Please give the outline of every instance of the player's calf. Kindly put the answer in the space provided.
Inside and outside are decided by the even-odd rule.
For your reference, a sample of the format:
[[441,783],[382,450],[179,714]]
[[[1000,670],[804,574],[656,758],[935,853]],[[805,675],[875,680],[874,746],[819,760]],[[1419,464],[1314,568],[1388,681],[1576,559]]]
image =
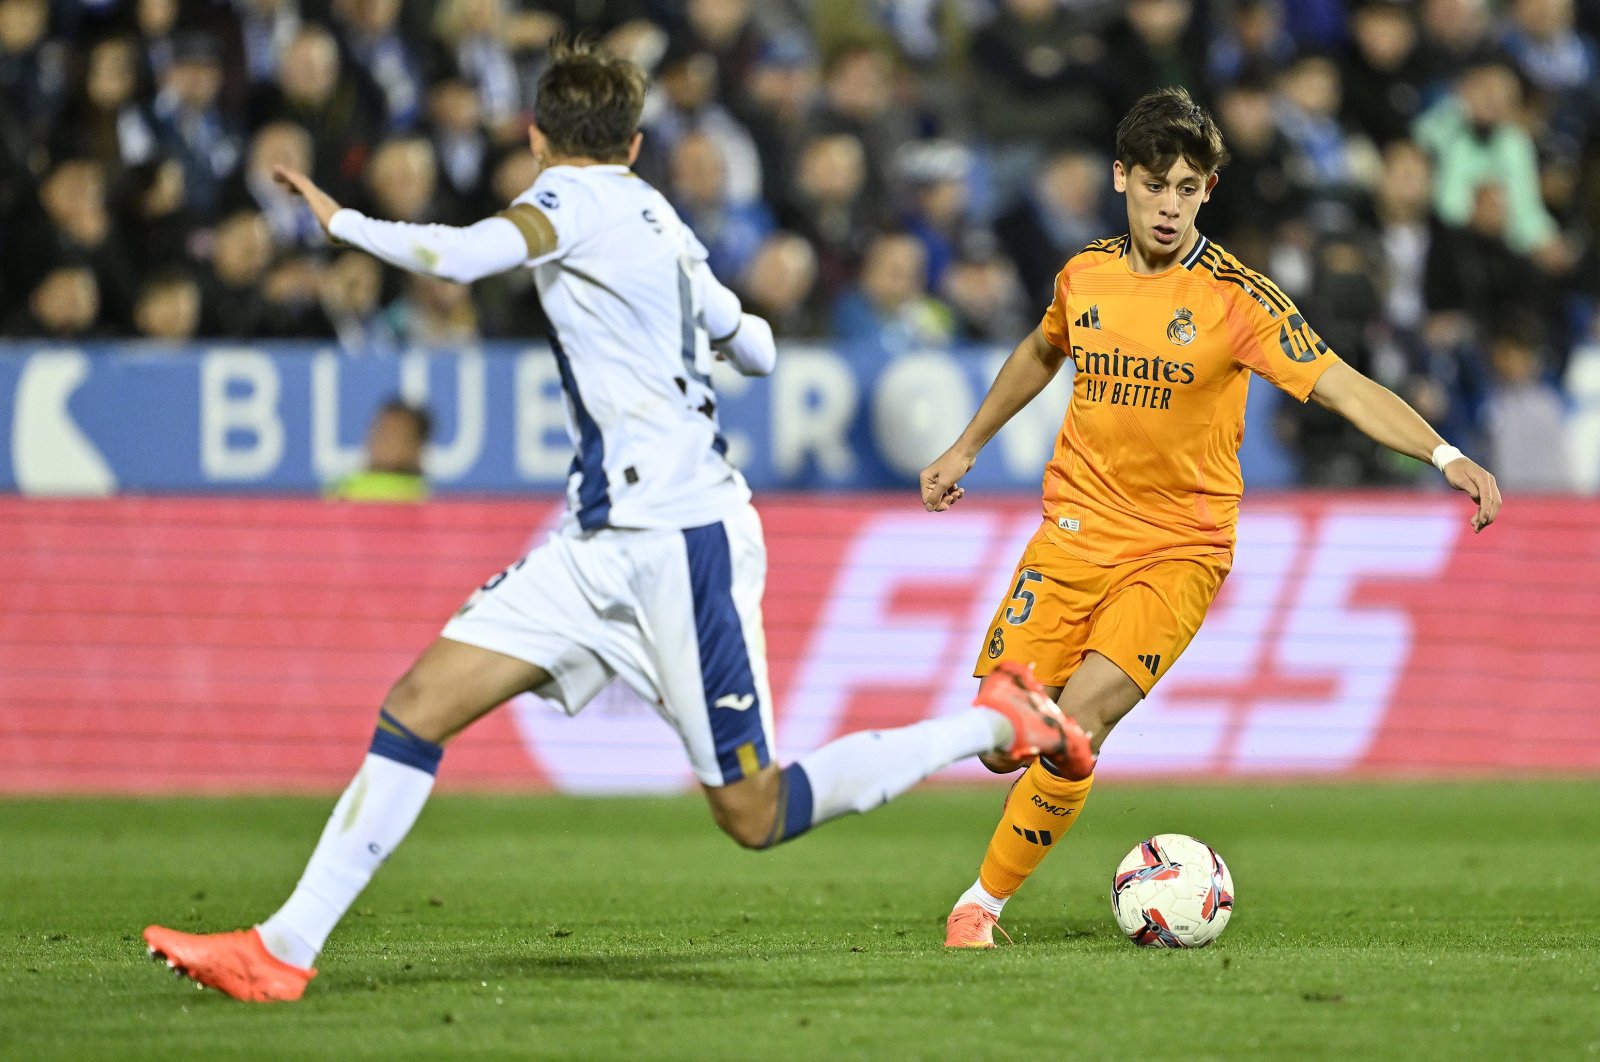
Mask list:
[[781,792],[784,788],[782,773],[776,764],[769,764],[757,773],[720,787],[707,786],[705,790],[714,820],[719,828],[743,848],[755,850],[771,847],[781,837],[781,831],[775,828],[779,810]]

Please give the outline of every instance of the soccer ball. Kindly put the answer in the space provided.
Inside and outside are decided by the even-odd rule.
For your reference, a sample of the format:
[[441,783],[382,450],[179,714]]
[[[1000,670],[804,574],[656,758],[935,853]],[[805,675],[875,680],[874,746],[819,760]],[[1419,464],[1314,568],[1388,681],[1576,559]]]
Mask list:
[[1112,911],[1119,926],[1131,941],[1143,947],[1174,948],[1205,947],[1217,938],[1230,920],[1233,902],[1233,885],[1227,865],[1211,847],[1188,835],[1168,833],[1149,838],[1133,848],[1117,867],[1111,887]]

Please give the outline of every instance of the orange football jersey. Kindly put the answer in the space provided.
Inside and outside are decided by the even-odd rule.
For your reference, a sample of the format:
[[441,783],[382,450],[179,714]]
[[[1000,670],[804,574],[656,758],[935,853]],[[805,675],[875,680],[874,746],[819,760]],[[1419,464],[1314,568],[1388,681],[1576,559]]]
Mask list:
[[1126,236],[1096,242],[1072,258],[1058,274],[1054,299],[1041,323],[1044,336],[1071,359],[1075,369],[1072,399],[1043,482],[1044,515],[1055,541],[1088,561],[1110,565],[1140,558],[1231,552],[1243,485],[1238,453],[1243,436],[1249,371],[1256,372],[1303,403],[1324,371],[1338,360],[1274,283],[1246,267],[1203,236],[1181,262],[1158,274],[1137,274],[1129,268]]

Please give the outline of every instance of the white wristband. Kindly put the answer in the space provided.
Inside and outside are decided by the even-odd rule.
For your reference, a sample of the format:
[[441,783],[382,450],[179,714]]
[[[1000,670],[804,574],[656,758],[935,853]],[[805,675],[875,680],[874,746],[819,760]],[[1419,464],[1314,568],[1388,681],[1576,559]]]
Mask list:
[[1460,449],[1447,443],[1442,443],[1432,451],[1431,458],[1433,465],[1442,472],[1446,465],[1465,456]]

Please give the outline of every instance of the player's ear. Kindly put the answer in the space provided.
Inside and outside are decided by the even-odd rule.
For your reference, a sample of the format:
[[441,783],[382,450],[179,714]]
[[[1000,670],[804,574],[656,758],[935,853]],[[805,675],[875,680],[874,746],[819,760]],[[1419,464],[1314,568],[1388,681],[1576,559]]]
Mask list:
[[1208,202],[1214,189],[1217,185],[1219,180],[1219,174],[1214,172],[1208,178],[1205,185],[1201,201],[1203,203]]
[[1126,192],[1127,186],[1127,174],[1125,169],[1121,160],[1113,160],[1113,184],[1115,192],[1122,193]]
[[643,136],[642,131],[636,131],[633,135],[629,143],[627,158],[627,164],[631,167],[635,162],[641,150]]
[[531,123],[528,127],[528,140],[530,149],[536,160],[543,164],[546,147],[546,138],[536,124]]

